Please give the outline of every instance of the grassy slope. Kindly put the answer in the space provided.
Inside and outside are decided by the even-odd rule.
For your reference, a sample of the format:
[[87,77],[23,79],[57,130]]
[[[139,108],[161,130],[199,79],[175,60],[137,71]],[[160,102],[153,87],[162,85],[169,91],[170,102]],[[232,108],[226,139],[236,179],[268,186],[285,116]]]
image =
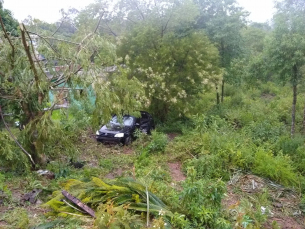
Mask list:
[[[294,187],[298,192],[292,196],[297,196],[303,192],[304,180],[301,175],[303,167],[301,150],[304,144],[303,136],[291,141],[287,137],[289,133],[291,98],[290,88],[282,88],[269,84],[257,89],[248,90],[246,95],[231,87],[227,87],[225,101],[220,108],[214,106],[214,94],[208,95],[199,101],[193,111],[206,115],[193,117],[195,127],[187,128],[180,122],[163,126],[159,131],[174,132],[182,132],[179,136],[169,142],[164,152],[146,153],[152,140],[145,136],[136,141],[131,147],[107,146],[98,144],[90,137],[90,133],[83,135],[75,142],[81,153],[77,159],[86,162],[84,169],[76,169],[67,165],[67,159],[52,162],[46,167],[57,175],[57,179],[51,180],[38,176],[33,172],[25,174],[3,173],[5,177],[4,185],[8,189],[4,203],[0,208],[0,228],[9,228],[10,219],[15,219],[14,223],[25,222],[28,216],[30,227],[35,225],[52,220],[43,215],[47,211],[38,205],[33,206],[27,203],[19,203],[23,194],[35,188],[44,189],[38,198],[43,202],[48,200],[52,191],[59,189],[59,185],[64,181],[71,178],[80,179],[86,177],[96,176],[102,178],[112,178],[120,176],[134,177],[149,186],[151,190],[163,198],[174,211],[183,212],[180,206],[179,200],[183,182],[176,182],[173,178],[173,168],[170,163],[177,163],[182,166],[182,171],[186,176],[186,171],[190,168],[195,168],[197,180],[221,179],[226,182],[231,180],[227,187],[227,196],[223,201],[222,215],[228,219],[234,224],[264,225],[275,228],[277,224],[273,220],[284,226],[283,221],[290,221],[297,228],[303,228],[299,221],[303,216],[291,217],[299,210],[298,205],[302,198],[292,199],[291,195],[283,195],[280,203],[268,185],[267,180],[261,181],[259,177],[244,178],[243,173],[253,173],[270,179],[287,187]],[[67,228],[91,228],[93,220],[85,218],[76,220],[70,220],[60,223],[54,228],[61,228],[60,224]],[[299,96],[297,108],[297,130],[301,131],[303,97]],[[248,183],[253,184],[252,180],[262,184],[261,188],[252,193],[246,192],[243,185]],[[261,206],[268,208],[275,216],[261,214]],[[232,178],[239,175],[239,180],[232,186]],[[283,187],[278,186],[280,191],[291,193]],[[157,136],[152,142],[158,144]],[[237,211],[238,215],[230,215]],[[285,171],[279,176],[279,171]]]

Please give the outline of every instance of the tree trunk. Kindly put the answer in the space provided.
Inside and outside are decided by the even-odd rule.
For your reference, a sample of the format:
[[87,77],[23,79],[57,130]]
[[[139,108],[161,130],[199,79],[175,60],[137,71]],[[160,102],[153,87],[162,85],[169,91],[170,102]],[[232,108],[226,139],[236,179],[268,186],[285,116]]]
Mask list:
[[224,80],[222,80],[222,84],[221,97],[221,102],[223,102],[224,96],[224,83],[225,85]]
[[295,114],[296,110],[297,94],[297,84],[294,84],[293,87],[293,96],[292,111],[292,116],[291,131],[291,137],[293,138],[295,131]]
[[216,87],[216,93],[217,105],[220,104],[220,98],[217,84]]
[[305,134],[305,106],[304,104],[303,117],[303,134]]

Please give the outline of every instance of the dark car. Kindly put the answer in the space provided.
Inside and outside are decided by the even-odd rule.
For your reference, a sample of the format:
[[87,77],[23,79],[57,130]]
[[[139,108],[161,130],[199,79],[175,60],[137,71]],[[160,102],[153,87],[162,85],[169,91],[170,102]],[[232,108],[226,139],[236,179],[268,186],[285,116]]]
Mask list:
[[144,111],[140,111],[141,117],[137,118],[133,116],[129,115],[124,115],[121,122],[115,114],[109,123],[105,125],[99,130],[96,133],[96,137],[97,141],[104,142],[110,142],[121,143],[125,145],[129,145],[134,138],[135,140],[135,135],[134,135],[136,128],[143,132],[149,134],[155,127],[154,122],[152,117],[149,113]]

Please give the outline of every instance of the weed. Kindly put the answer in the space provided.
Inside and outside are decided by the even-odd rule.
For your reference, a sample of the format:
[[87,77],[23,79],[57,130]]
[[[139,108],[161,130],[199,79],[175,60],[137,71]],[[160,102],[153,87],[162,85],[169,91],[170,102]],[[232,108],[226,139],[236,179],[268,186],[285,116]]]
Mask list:
[[22,208],[16,208],[12,210],[5,213],[0,219],[5,221],[8,225],[7,228],[10,229],[16,228],[23,229],[27,229],[29,225],[29,221],[28,214],[26,210]]
[[99,166],[103,168],[104,169],[111,170],[113,168],[113,164],[112,160],[108,159],[100,159],[99,162]]
[[[216,223],[220,217],[221,200],[225,191],[225,187],[224,183],[220,180],[212,180],[206,179],[196,180],[196,170],[192,167],[188,167],[188,177],[183,187],[184,188],[181,194],[182,205],[184,210],[186,211],[187,216],[191,219],[192,223],[198,227],[216,227]],[[229,226],[227,223],[225,227]]]
[[253,171],[257,174],[271,179],[281,183],[284,185],[291,185],[296,184],[297,180],[297,175],[294,171],[290,157],[286,155],[284,155],[280,153],[276,156],[274,156],[272,152],[267,152],[262,149],[260,149],[256,152],[255,157],[255,159]]
[[155,153],[164,152],[166,146],[168,142],[168,140],[167,135],[164,134],[159,132],[153,131],[152,134],[152,139],[148,146],[146,148],[149,153]]

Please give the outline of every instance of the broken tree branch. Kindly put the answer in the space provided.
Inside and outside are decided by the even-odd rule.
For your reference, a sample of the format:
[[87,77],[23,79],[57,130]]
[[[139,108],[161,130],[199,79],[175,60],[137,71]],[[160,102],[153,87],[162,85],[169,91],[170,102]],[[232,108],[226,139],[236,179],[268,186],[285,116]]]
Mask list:
[[95,213],[94,210],[89,207],[80,201],[80,200],[73,196],[69,193],[67,191],[63,190],[62,192],[63,196],[64,196],[69,200],[78,206],[83,210],[90,215],[90,216],[95,217]]
[[20,29],[22,38],[22,42],[26,53],[29,61],[30,63],[31,68],[34,74],[35,83],[38,93],[38,102],[40,106],[42,103],[43,97],[44,97],[43,93],[40,92],[39,85],[39,75],[35,66],[35,64],[33,60],[32,55],[31,56],[29,45],[27,43],[25,35],[26,31],[25,26],[22,24],[20,24]]

